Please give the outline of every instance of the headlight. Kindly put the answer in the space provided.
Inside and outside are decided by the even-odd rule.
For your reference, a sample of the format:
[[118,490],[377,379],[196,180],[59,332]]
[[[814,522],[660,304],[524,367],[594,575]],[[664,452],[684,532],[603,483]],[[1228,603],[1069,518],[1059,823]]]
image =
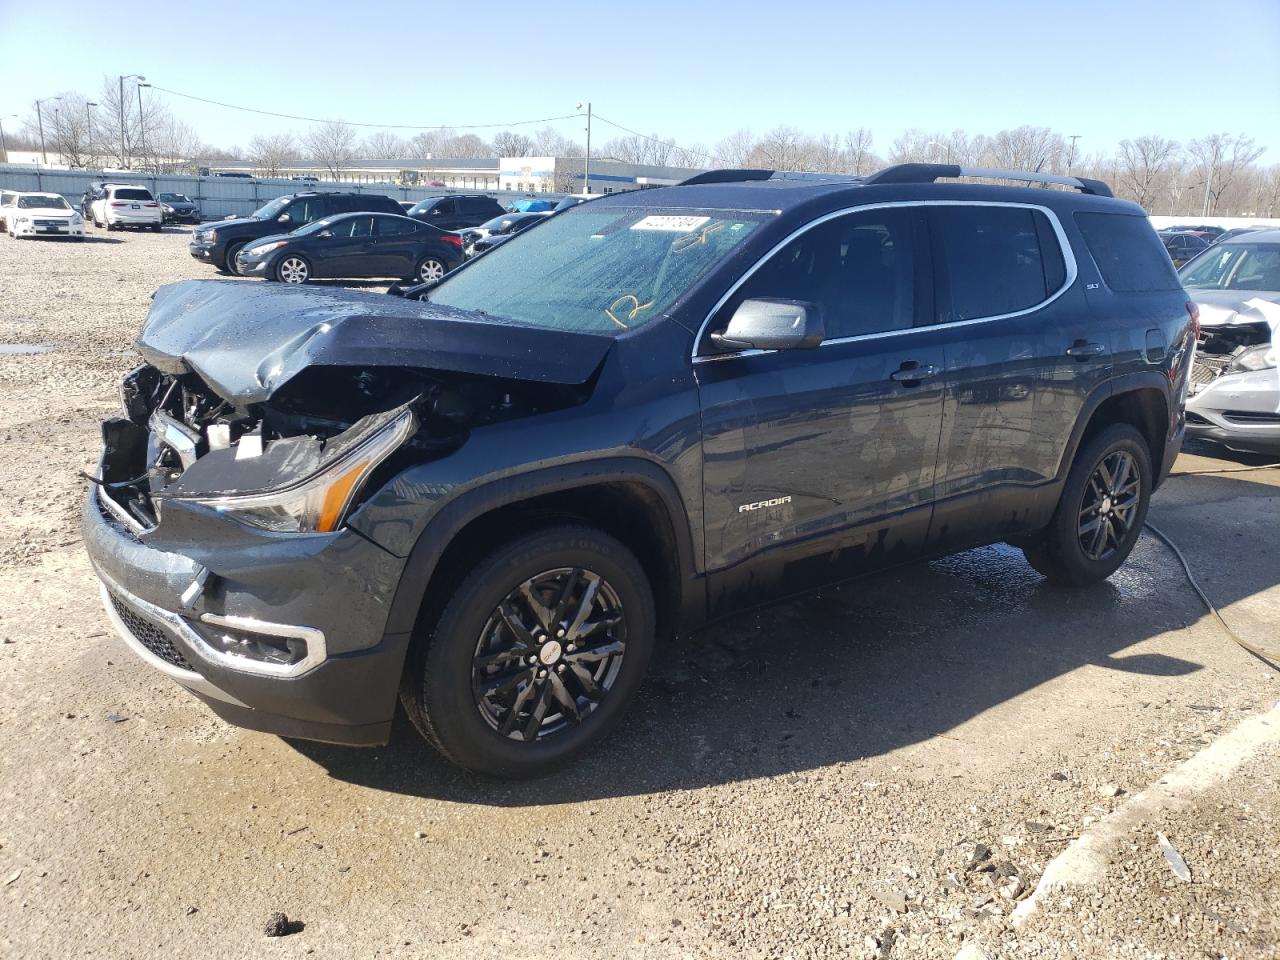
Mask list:
[[247,247],[243,252],[247,255],[259,256],[268,253],[285,245],[287,241],[281,240]]
[[1277,368],[1277,352],[1274,344],[1262,344],[1248,348],[1235,357],[1229,364],[1225,372],[1229,373],[1248,372]]
[[216,230],[211,230],[200,237],[203,242],[212,243],[216,242],[217,238]]
[[78,214],[73,214],[69,221],[71,225],[81,225],[83,222],[82,217]]
[[30,223],[30,217],[20,217],[16,218],[16,223],[21,224],[25,224]]
[[167,213],[173,213],[174,209],[168,205],[162,205],[163,211]]
[[[256,494],[193,499],[193,501],[215,509],[242,523],[274,532],[330,532],[338,528],[360,487],[378,465],[399,447],[416,429],[417,421],[412,411],[407,409],[393,419],[365,435],[353,439],[309,477],[276,490]],[[329,445],[337,445],[336,437]]]

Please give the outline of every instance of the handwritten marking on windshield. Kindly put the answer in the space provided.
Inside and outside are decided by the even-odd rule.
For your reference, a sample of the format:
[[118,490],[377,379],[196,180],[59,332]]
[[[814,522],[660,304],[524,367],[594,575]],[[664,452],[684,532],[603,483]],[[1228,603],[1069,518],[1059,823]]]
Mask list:
[[633,320],[642,311],[650,308],[655,304],[654,300],[641,304],[637,296],[627,294],[616,299],[604,311],[609,318],[622,329],[628,329],[628,325],[617,317],[615,311],[621,310],[629,301],[630,307],[625,314],[628,321]]

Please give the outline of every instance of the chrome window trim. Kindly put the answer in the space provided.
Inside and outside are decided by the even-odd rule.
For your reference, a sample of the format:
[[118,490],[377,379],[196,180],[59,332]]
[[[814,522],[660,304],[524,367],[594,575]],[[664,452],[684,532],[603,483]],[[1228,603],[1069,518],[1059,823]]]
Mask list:
[[1052,209],[1038,204],[1012,201],[940,200],[899,201],[857,205],[830,212],[799,227],[776,244],[756,261],[725,293],[713,306],[698,329],[690,359],[694,364],[779,352],[771,349],[751,349],[726,353],[698,354],[698,348],[710,323],[723,306],[760,267],[799,236],[831,220],[851,214],[881,209],[950,206],[1000,207],[1037,210],[1046,216],[1058,241],[1066,271],[1064,282],[1058,290],[1035,305],[1015,312],[943,323],[931,324],[825,340],[819,345],[818,350],[826,346],[985,323],[1022,316],[1042,309],[1058,299],[1071,288],[1078,276],[1078,265],[1070,243],[1059,219]]

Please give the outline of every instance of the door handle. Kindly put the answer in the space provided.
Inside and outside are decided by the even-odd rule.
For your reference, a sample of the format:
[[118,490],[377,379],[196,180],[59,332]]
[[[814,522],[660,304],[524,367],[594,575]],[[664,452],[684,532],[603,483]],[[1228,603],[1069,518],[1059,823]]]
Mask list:
[[1104,354],[1107,348],[1104,344],[1078,340],[1065,351],[1067,355],[1079,361],[1084,361]]
[[934,377],[939,373],[938,368],[931,364],[921,365],[914,361],[905,361],[901,368],[891,373],[890,378],[897,383],[915,384]]

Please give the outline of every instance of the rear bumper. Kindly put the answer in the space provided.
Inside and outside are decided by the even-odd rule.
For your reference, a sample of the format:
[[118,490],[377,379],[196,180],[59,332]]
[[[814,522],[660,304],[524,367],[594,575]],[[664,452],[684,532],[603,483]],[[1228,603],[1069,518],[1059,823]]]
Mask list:
[[[344,744],[369,745],[386,742],[394,712],[409,635],[385,633],[387,613],[405,563],[353,532],[288,538],[237,529],[215,531],[213,525],[239,528],[238,524],[211,516],[180,519],[182,553],[147,542],[162,529],[139,535],[104,509],[94,488],[85,501],[82,523],[86,548],[101,584],[100,592],[109,622],[141,661],[191,691],[229,722],[259,731]],[[214,621],[268,636],[306,635],[308,648],[307,665],[297,675],[263,674],[260,666],[217,650],[206,639],[217,627]],[[204,567],[211,572],[204,590],[184,607],[183,594]]]

